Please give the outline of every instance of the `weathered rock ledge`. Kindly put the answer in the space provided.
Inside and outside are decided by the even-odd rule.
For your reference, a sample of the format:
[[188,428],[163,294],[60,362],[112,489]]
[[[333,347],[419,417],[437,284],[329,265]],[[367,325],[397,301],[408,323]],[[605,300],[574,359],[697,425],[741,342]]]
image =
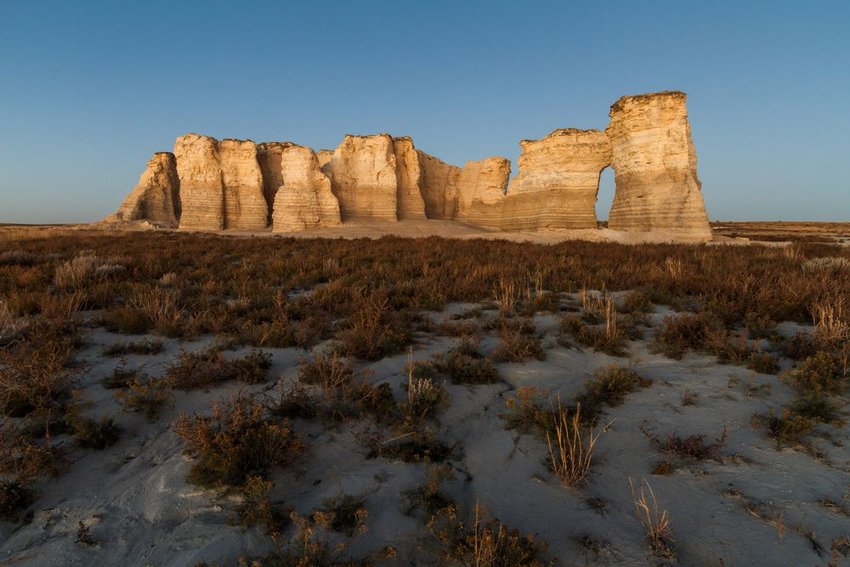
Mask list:
[[601,172],[608,166],[615,170],[615,194],[608,225],[614,231],[670,233],[676,240],[709,240],[712,236],[697,174],[697,161],[686,110],[686,94],[675,91],[621,97],[610,109],[610,123],[604,131],[561,128],[538,140],[522,140],[517,175],[510,180],[511,166],[506,158],[493,157],[466,163],[463,167],[450,165],[416,148],[411,137],[394,137],[388,134],[346,135],[337,149],[315,151],[291,142],[254,143],[250,140],[220,140],[192,133],[177,138],[173,153],[155,153],[137,184],[110,220],[142,220],[183,229],[213,231],[224,230],[291,232],[333,227],[348,223],[391,222],[432,219],[449,220],[505,231],[597,229],[595,210]]

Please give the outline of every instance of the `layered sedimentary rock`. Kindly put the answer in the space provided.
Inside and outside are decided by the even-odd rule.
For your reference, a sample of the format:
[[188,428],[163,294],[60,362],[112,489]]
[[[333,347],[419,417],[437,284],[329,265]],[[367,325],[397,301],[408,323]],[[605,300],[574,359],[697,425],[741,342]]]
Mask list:
[[273,205],[272,228],[274,232],[289,232],[321,227],[338,226],[341,222],[339,202],[332,192],[330,179],[321,171],[317,157],[311,148],[290,144],[280,148],[279,175],[281,183],[276,192]]
[[222,230],[225,226],[224,203],[224,190],[218,150],[218,141],[213,138],[196,134],[188,134],[178,138],[175,143],[174,150],[180,186],[180,198],[182,210],[179,225],[181,229],[198,230]]
[[124,201],[114,216],[118,220],[147,220],[158,223],[176,225],[180,215],[179,179],[177,173],[175,155],[169,152],[156,152],[150,159],[136,186]]
[[417,150],[417,154],[421,172],[420,183],[420,192],[423,198],[426,216],[430,219],[436,219],[449,220],[455,217],[457,205],[457,182],[461,172],[461,168],[446,163],[439,159],[424,152]]
[[291,142],[266,142],[257,144],[257,157],[262,176],[263,184],[263,192],[269,211],[269,222],[271,222],[271,214],[276,194],[279,188],[283,183],[281,164],[282,156],[284,149],[293,145]]
[[397,221],[397,179],[396,162],[392,137],[386,134],[367,136],[346,135],[342,143],[334,152],[330,161],[323,169],[329,173],[334,194],[338,199],[342,220],[374,220]]
[[455,184],[456,202],[454,218],[482,224],[489,224],[498,220],[490,212],[498,215],[498,208],[493,206],[504,200],[510,174],[510,161],[500,157],[492,157],[481,160],[467,162],[461,170]]
[[616,192],[608,227],[617,231],[654,231],[676,240],[706,240],[712,238],[696,171],[696,158],[682,92],[666,92],[623,97],[610,108],[610,123],[604,132],[596,130],[558,129],[540,140],[522,140],[517,176],[509,185],[510,161],[496,157],[470,162],[460,169],[417,149],[409,137],[347,135],[336,150],[313,150],[288,142],[272,142],[256,145],[249,140],[222,140],[190,133],[177,139],[173,154],[156,153],[131,194],[110,220],[147,220],[166,224],[178,221],[181,228],[199,230],[259,230],[271,225],[274,231],[285,232],[337,225],[344,221],[453,220],[502,230],[587,229],[596,228],[595,207],[601,170],[610,165],[615,171]]
[[263,178],[257,156],[256,144],[249,140],[224,139],[219,144],[220,164],[224,189],[224,227],[228,229],[249,230],[259,230],[268,226],[268,207],[263,192]]
[[612,165],[615,172],[616,191],[608,222],[609,229],[625,231],[664,231],[674,233],[677,238],[708,239],[711,233],[696,169],[697,161],[686,110],[686,94],[679,92],[664,92],[645,95],[623,97],[612,106],[610,112],[610,123],[606,131],[612,147]]
[[[535,198],[528,195],[520,200],[524,203],[520,208],[524,214],[533,213],[533,200],[538,199],[541,218],[534,221],[538,228],[547,227],[568,229],[579,228],[596,228],[595,206],[601,171],[611,163],[611,147],[606,134],[598,130],[558,129],[540,140],[524,140],[520,142],[521,154],[518,160],[518,173],[511,183],[507,193],[514,198],[524,194],[536,193]],[[510,222],[515,222],[519,219],[505,219]]]
[[422,175],[419,163],[419,156],[410,137],[397,137],[392,139],[396,163],[397,183],[397,220],[404,220],[415,219],[422,220],[426,219],[425,206],[420,188]]

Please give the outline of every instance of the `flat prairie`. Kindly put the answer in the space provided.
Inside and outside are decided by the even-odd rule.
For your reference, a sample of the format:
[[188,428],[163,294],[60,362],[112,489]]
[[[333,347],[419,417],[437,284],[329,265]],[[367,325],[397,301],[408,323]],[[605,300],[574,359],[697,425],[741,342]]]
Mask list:
[[0,565],[644,565],[842,565],[850,563],[850,249],[845,245],[848,225],[717,223],[718,243],[595,242],[546,237],[537,242],[507,240],[500,234],[395,235],[390,227],[335,234],[259,238],[156,230],[114,231],[67,227],[0,226]]

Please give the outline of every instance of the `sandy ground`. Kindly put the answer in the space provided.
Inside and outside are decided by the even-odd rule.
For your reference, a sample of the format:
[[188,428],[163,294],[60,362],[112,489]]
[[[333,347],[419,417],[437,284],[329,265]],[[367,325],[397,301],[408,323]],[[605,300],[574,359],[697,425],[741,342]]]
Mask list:
[[[778,449],[762,430],[751,426],[751,416],[790,401],[792,393],[780,378],[718,363],[713,357],[689,355],[679,362],[648,351],[651,327],[643,340],[631,342],[628,359],[558,345],[558,315],[540,314],[534,319],[547,360],[499,364],[504,383],[480,386],[446,385],[451,401],[439,416],[439,438],[456,448],[450,463],[457,477],[444,487],[468,511],[480,502],[488,514],[525,533],[536,533],[550,545],[549,554],[560,565],[646,565],[659,563],[650,556],[633,508],[629,480],[648,479],[662,507],[669,512],[680,566],[828,565],[831,541],[850,535],[850,427],[835,431],[833,438],[814,441],[823,454],[819,460],[800,450]],[[71,451],[72,464],[64,475],[43,484],[29,525],[0,527],[0,565],[133,565],[184,566],[207,560],[211,565],[232,565],[241,554],[254,555],[270,550],[270,541],[258,530],[229,525],[237,500],[223,493],[196,489],[185,481],[191,462],[169,424],[181,412],[208,412],[210,402],[232,396],[241,386],[234,383],[205,392],[177,392],[174,406],[153,425],[137,415],[125,414],[100,381],[116,367],[116,359],[101,356],[105,345],[138,339],[95,328],[88,335],[89,345],[80,357],[88,367],[84,380],[84,398],[92,403],[89,415],[113,415],[126,431],[117,445],[103,451]],[[274,498],[306,516],[325,499],[345,493],[365,496],[367,533],[350,538],[349,551],[355,556],[393,544],[400,554],[390,565],[430,564],[435,540],[419,518],[404,515],[400,494],[423,483],[425,466],[369,458],[355,439],[365,423],[347,423],[335,429],[300,421],[295,425],[306,437],[308,450],[292,467],[275,475]],[[622,406],[607,410],[601,421],[610,424],[600,436],[598,457],[586,487],[564,488],[546,468],[546,444],[534,436],[507,429],[501,417],[518,387],[534,386],[571,400],[594,371],[613,363],[630,365],[654,385],[629,395]],[[705,434],[710,441],[725,429],[728,435],[719,460],[677,462],[679,469],[670,476],[651,475],[651,467],[663,457],[654,450],[647,436]],[[397,399],[403,398],[408,356],[402,354],[358,367],[372,371],[371,381],[391,384]],[[184,343],[168,339],[163,353],[147,356],[128,355],[127,363],[159,376],[181,347],[191,350],[207,347],[211,338]],[[271,391],[295,380],[298,360],[309,353],[296,349],[272,349],[274,382],[249,389]],[[417,361],[447,350],[459,339],[420,333],[413,355]],[[435,322],[480,306],[453,304],[442,313],[428,313]],[[89,527],[95,546],[75,544],[79,522]],[[600,543],[599,555],[589,555],[576,541],[586,535]],[[482,351],[489,352],[497,342],[491,332],[482,338]],[[651,318],[655,325],[668,310],[658,307]],[[491,305],[484,305],[483,319],[497,316]],[[686,391],[694,397],[696,405],[682,405]],[[832,510],[817,502],[826,498],[840,507]],[[786,322],[780,329],[792,335],[798,328]],[[604,510],[590,505],[592,498],[604,504]],[[850,565],[850,560],[839,555],[839,565]],[[759,519],[754,510],[775,520]]]
[[[630,244],[674,242],[685,243],[700,242],[684,232],[668,231],[644,232],[630,232],[616,231],[605,228],[593,229],[559,230],[552,229],[536,231],[506,232],[479,227],[456,221],[432,220],[406,220],[402,222],[372,221],[367,222],[351,221],[340,227],[318,229],[287,233],[274,233],[269,229],[256,231],[222,230],[215,234],[244,237],[340,238],[344,239],[379,238],[386,236],[397,236],[411,238],[439,237],[458,239],[474,239],[478,238],[551,244],[572,240],[579,240],[595,242],[615,242]],[[46,236],[68,230],[121,231],[154,230],[174,230],[167,228],[160,228],[146,221],[119,222],[107,222],[73,225],[0,225],[0,237],[15,238]],[[745,244],[750,241],[745,238],[733,238],[717,234],[711,243]]]

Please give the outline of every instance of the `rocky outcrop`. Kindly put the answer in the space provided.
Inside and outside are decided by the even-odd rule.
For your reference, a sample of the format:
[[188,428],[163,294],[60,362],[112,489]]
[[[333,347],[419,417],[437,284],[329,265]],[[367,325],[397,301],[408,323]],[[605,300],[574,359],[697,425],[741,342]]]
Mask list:
[[397,137],[392,139],[396,164],[397,190],[397,203],[396,208],[398,220],[408,220],[413,219],[422,220],[426,219],[424,199],[420,190],[422,173],[419,163],[419,156],[410,137]]
[[[520,142],[521,154],[518,160],[518,174],[511,182],[508,193],[512,197],[523,195],[521,210],[526,213],[532,213],[534,199],[539,202],[538,208],[543,218],[528,221],[540,228],[545,227],[567,229],[596,228],[595,206],[601,171],[611,163],[611,148],[606,133],[596,130],[558,129],[540,140],[524,140]],[[509,219],[513,223],[519,219]]]
[[417,154],[420,167],[420,192],[423,198],[426,217],[430,219],[452,220],[456,214],[457,200],[457,182],[461,172],[461,168],[446,163],[439,159],[424,152],[417,150]]
[[224,193],[224,225],[226,229],[249,230],[262,230],[268,225],[268,207],[263,192],[263,179],[258,160],[256,144],[249,140],[224,139],[219,143],[220,163]]
[[411,138],[381,134],[366,136],[346,135],[338,148],[318,152],[286,141],[256,144],[249,140],[217,140],[191,133],[176,140],[173,154],[155,154],[132,193],[109,220],[147,220],[164,225],[179,220],[179,228],[197,230],[261,230],[270,226],[278,233],[332,226],[348,221],[451,220],[508,231],[555,229],[596,229],[595,207],[601,171],[610,165],[615,171],[616,192],[608,224],[613,231],[658,233],[658,237],[679,240],[707,240],[712,237],[696,170],[696,159],[683,92],[664,92],[620,98],[611,108],[607,130],[558,129],[540,140],[522,140],[517,176],[509,183],[510,161],[497,157],[469,162],[463,167],[452,166],[416,148]]
[[324,149],[320,149],[316,154],[319,164],[320,168],[324,169],[326,165],[330,162],[333,156],[334,150]]
[[664,92],[644,95],[622,97],[610,109],[610,123],[606,131],[611,144],[616,191],[608,222],[609,229],[624,231],[663,231],[671,233],[678,239],[706,240],[712,237],[696,170],[697,162],[686,110],[686,95],[681,92]]
[[392,137],[386,134],[367,136],[346,135],[325,168],[331,179],[333,192],[339,201],[341,217],[343,221],[358,220],[372,220],[397,221],[397,192],[398,188],[395,153]]
[[341,222],[339,202],[332,192],[330,179],[320,170],[318,157],[311,148],[290,144],[280,147],[279,176],[281,183],[276,192],[273,205],[272,228],[274,232],[290,232],[322,227],[338,226]]
[[218,149],[218,142],[213,138],[196,134],[188,134],[178,138],[175,143],[174,150],[180,186],[180,198],[182,210],[179,228],[191,230],[220,230],[225,227],[224,204],[224,191]]
[[175,155],[169,152],[158,152],[153,154],[133,191],[126,198],[114,216],[115,220],[148,220],[152,222],[176,226],[180,215],[179,179],[177,173]]
[[498,222],[499,207],[493,207],[504,200],[510,174],[510,161],[500,157],[492,157],[481,160],[467,162],[459,173],[455,186],[456,202],[454,218],[484,225],[494,225]]
[[294,144],[288,142],[266,142],[257,144],[257,157],[262,176],[263,184],[263,192],[269,212],[268,222],[270,223],[275,197],[279,187],[283,184],[281,164],[283,151]]

